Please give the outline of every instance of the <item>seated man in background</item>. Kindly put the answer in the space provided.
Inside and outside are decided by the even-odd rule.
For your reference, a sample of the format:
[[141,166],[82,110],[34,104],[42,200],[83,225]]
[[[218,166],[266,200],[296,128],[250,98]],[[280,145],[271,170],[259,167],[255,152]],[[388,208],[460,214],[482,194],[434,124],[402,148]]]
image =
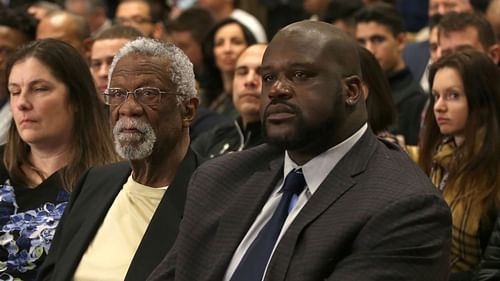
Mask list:
[[114,58],[110,71],[110,84],[105,93],[105,102],[109,105],[116,151],[126,162],[91,169],[83,175],[73,194],[59,225],[48,257],[40,272],[39,280],[65,281],[70,280],[144,280],[169,250],[175,239],[183,212],[187,184],[191,174],[199,164],[199,158],[189,148],[189,126],[195,115],[198,103],[192,65],[182,51],[172,44],[164,44],[152,39],[140,38],[125,45]]
[[90,29],[85,18],[79,15],[62,10],[57,10],[48,14],[48,15],[41,19],[37,26],[36,39],[40,39],[51,38],[60,40],[65,42],[77,49],[88,63],[90,56]]
[[172,249],[148,280],[206,281],[279,280],[317,281],[322,280],[388,280],[443,281],[448,277],[451,228],[451,218],[449,208],[429,179],[397,146],[378,140],[368,127],[358,46],[348,34],[324,22],[302,21],[288,26],[277,33],[265,51],[260,72],[262,79],[261,116],[267,143],[250,149],[225,155],[209,161],[193,175],[178,237]]
[[265,44],[256,44],[247,48],[239,57],[236,63],[235,72],[233,82],[233,103],[240,116],[232,123],[220,126],[198,137],[191,147],[205,158],[211,158],[231,152],[240,151],[260,144],[264,141],[261,133],[260,112],[260,101],[262,81],[259,73],[263,55],[267,45]]
[[421,113],[428,97],[423,91],[417,81],[415,81],[411,73],[405,64],[402,54],[405,44],[405,36],[403,19],[396,9],[391,5],[384,3],[377,3],[365,7],[356,14],[356,38],[360,44],[374,54],[388,78],[398,115],[396,128],[391,128],[390,132],[396,135],[403,135],[406,143],[410,145],[416,145],[418,141]]
[[464,46],[468,46],[486,54],[492,59],[494,63],[498,65],[500,61],[500,46],[492,26],[482,14],[476,13],[460,13],[452,12],[445,15],[441,20],[438,27],[438,42],[441,53],[443,56],[451,53]]
[[140,32],[132,27],[116,25],[99,32],[93,39],[90,55],[90,68],[97,90],[99,99],[104,103],[104,98],[103,94],[108,85],[108,72],[114,56],[122,46],[123,47],[126,43],[144,35]]

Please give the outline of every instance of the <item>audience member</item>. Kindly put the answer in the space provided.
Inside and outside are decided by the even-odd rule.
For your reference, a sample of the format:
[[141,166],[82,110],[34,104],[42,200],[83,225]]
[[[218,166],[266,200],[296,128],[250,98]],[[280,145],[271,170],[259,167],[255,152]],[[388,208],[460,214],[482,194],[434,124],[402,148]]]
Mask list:
[[232,103],[232,86],[236,61],[239,55],[249,46],[257,42],[248,29],[236,20],[229,18],[218,23],[212,28],[205,41],[203,47],[204,62],[206,74],[206,84],[202,86],[202,99],[203,105],[216,112],[220,113],[233,119],[238,115]]
[[144,36],[158,39],[162,36],[163,30],[163,25],[160,18],[154,10],[150,1],[146,0],[124,0],[119,3],[116,9],[115,16],[115,21],[119,24],[132,27],[142,32]]
[[456,12],[472,12],[473,8],[469,0],[429,0],[429,17],[430,17],[436,14],[440,14],[443,15],[453,11]]
[[236,63],[235,72],[233,82],[233,92],[232,97],[234,106],[240,116],[232,123],[220,126],[202,135],[193,143],[192,148],[205,158],[213,158],[230,152],[241,151],[253,147],[262,143],[263,139],[261,132],[260,115],[261,77],[259,73],[263,55],[267,45],[263,44],[257,44],[249,47],[240,55]]
[[308,16],[303,9],[303,0],[259,0],[259,4],[265,8],[266,12],[266,26],[267,38],[273,38],[274,34],[280,29],[285,26],[291,23],[301,20],[307,19]]
[[392,97],[389,83],[383,72],[377,60],[372,53],[359,45],[359,52],[362,76],[363,80],[363,88],[367,111],[367,122],[375,134],[380,137],[394,141],[395,139],[388,131],[390,127],[394,125],[396,120],[396,111]]
[[323,21],[331,23],[338,28],[346,32],[355,38],[355,32],[356,24],[354,16],[359,9],[361,9],[363,5],[361,0],[332,0],[326,9],[322,19]]
[[10,97],[10,105],[14,121],[10,128],[8,140],[5,146],[0,148],[0,153],[3,161],[0,167],[0,236],[3,237],[0,246],[0,259],[3,263],[1,276],[2,280],[35,280],[36,272],[46,257],[56,229],[71,192],[79,176],[90,167],[116,161],[111,140],[110,129],[107,122],[102,122],[104,114],[95,94],[95,88],[86,63],[75,49],[59,40],[47,39],[33,42],[19,50],[11,57],[6,69],[8,80],[7,86]]
[[361,71],[356,42],[342,31],[322,22],[304,21],[287,26],[275,35],[265,52],[261,69],[262,80],[261,117],[268,144],[223,156],[209,161],[194,174],[190,186],[184,215],[178,237],[172,250],[152,274],[149,280],[312,280],[445,280],[449,272],[450,215],[448,207],[424,173],[395,145],[380,142],[366,126],[367,116],[362,88]]
[[107,10],[106,3],[102,0],[65,0],[65,6],[66,10],[74,13],[80,15],[85,18],[88,24],[91,31],[91,35],[94,36],[99,32],[111,26],[111,21],[107,17]]
[[311,20],[319,20],[323,17],[328,5],[331,1],[332,0],[303,0],[303,8],[305,12],[309,15]]
[[429,36],[428,40],[419,42],[414,42],[407,44],[403,51],[403,59],[414,77],[415,81],[419,81],[421,88],[427,93],[429,93],[428,74],[428,68],[440,55],[438,47],[438,28],[442,15],[436,14],[429,18]]
[[171,22],[168,26],[169,37],[174,44],[183,50],[193,64],[195,75],[198,81],[203,84],[204,77],[202,44],[206,40],[208,33],[214,24],[214,21],[210,14],[206,9],[193,7],[183,11],[180,15]]
[[426,115],[419,162],[424,170],[431,178],[436,187],[441,191],[451,210],[453,222],[451,252],[451,269],[453,273],[450,280],[463,280],[461,275],[471,275],[470,271],[476,269],[489,238],[500,203],[500,164],[498,157],[500,150],[498,143],[500,136],[500,89],[498,70],[487,56],[469,48],[469,49],[451,54],[442,58],[433,64],[430,69],[430,83],[432,90],[432,99]]
[[487,10],[486,13],[486,17],[492,26],[495,32],[497,37],[497,41],[500,42],[500,0],[491,0]]
[[237,8],[237,0],[198,0],[198,5],[203,8],[207,9],[212,15],[213,18],[218,22],[224,20],[228,18],[232,18],[243,24],[252,34],[255,39],[260,43],[267,43],[267,38],[266,33],[262,25],[259,20],[249,13],[243,10]]
[[90,48],[88,40],[90,37],[90,29],[84,17],[62,10],[52,12],[39,21],[37,28],[36,39],[42,39],[51,38],[60,40],[65,42],[76,48],[88,63],[89,57]]
[[196,112],[198,102],[192,65],[182,51],[172,44],[165,44],[153,39],[140,38],[126,44],[116,55],[111,66],[109,87],[105,94],[105,101],[110,107],[114,138],[116,151],[126,162],[90,169],[83,175],[65,212],[47,260],[39,276],[40,280],[144,280],[169,250],[175,239],[183,211],[187,184],[191,174],[199,164],[199,159],[189,148],[189,126]]
[[379,62],[389,81],[393,98],[397,109],[398,116],[397,126],[390,132],[399,135],[403,135],[406,143],[412,145],[417,144],[420,124],[420,116],[427,98],[425,94],[418,84],[413,78],[403,59],[402,54],[405,44],[405,36],[403,24],[401,17],[393,6],[383,3],[377,3],[365,7],[356,14],[356,37],[359,43],[373,53]]
[[36,1],[28,5],[26,9],[29,14],[39,21],[52,12],[61,10],[61,6],[55,3],[47,1]]
[[495,33],[491,25],[483,15],[476,13],[459,13],[451,12],[443,17],[439,24],[438,42],[439,44],[441,55],[447,55],[465,46],[469,46],[490,56],[490,57],[496,65],[500,62],[500,45],[497,40]]
[[5,143],[7,140],[8,131],[12,121],[12,116],[9,104],[9,96],[6,85],[7,79],[5,72],[5,67],[8,59],[16,50],[20,46],[32,40],[34,40],[36,32],[36,23],[34,19],[22,10],[0,9],[0,145]]
[[97,34],[93,39],[90,55],[90,68],[96,87],[99,99],[104,103],[104,98],[103,94],[108,85],[108,73],[114,56],[118,51],[122,47],[128,42],[142,36],[141,32],[129,26],[116,25],[103,30]]

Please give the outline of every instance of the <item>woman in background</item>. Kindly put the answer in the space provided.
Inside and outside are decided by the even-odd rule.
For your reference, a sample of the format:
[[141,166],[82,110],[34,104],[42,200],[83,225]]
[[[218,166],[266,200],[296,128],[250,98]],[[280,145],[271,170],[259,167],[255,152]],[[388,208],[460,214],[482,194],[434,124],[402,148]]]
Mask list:
[[237,113],[232,103],[232,86],[236,62],[239,56],[247,47],[256,43],[256,40],[249,30],[235,19],[229,18],[216,24],[209,33],[203,46],[204,58],[204,67],[206,75],[205,85],[201,85],[202,91],[201,99],[204,106],[211,110],[222,114],[232,119],[237,117]]
[[16,277],[25,280],[35,280],[37,269],[47,255],[54,233],[73,187],[81,173],[93,166],[113,162],[117,160],[113,147],[109,125],[99,101],[88,65],[76,50],[69,45],[57,40],[48,39],[33,42],[17,51],[10,59],[6,68],[7,85],[13,117],[6,146],[0,148],[3,163],[0,168],[0,280],[11,280]]
[[468,49],[443,57],[431,66],[429,75],[432,97],[425,119],[423,137],[421,145],[419,164],[430,177],[438,189],[442,191],[444,197],[451,209],[453,225],[452,233],[451,264],[452,274],[449,280],[469,280],[471,273],[478,265],[489,238],[500,202],[500,162],[498,158],[500,154],[500,96],[499,71],[487,55]]

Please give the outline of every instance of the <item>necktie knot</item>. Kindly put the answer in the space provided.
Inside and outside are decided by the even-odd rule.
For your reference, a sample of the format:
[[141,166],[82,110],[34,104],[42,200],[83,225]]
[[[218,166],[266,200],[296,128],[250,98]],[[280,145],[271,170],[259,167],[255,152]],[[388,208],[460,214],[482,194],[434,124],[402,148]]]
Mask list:
[[285,193],[293,194],[298,195],[302,192],[306,184],[304,176],[301,169],[294,169],[286,176],[282,190]]

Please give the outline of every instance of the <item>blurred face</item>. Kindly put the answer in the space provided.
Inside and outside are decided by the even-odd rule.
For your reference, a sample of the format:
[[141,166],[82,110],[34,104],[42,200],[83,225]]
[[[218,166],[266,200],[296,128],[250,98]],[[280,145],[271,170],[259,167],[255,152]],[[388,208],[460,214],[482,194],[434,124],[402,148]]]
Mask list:
[[328,6],[329,0],[304,0],[303,6],[305,11],[310,14],[319,14]]
[[255,45],[248,48],[242,53],[237,62],[233,82],[233,102],[237,110],[242,116],[244,123],[259,121],[261,88],[262,84],[261,77],[259,73],[263,55],[266,48],[266,45]]
[[[13,54],[17,48],[19,46],[26,42],[27,40],[24,35],[20,32],[16,30],[6,26],[0,26],[0,87],[4,88],[5,82],[5,76],[4,72],[6,63],[9,56]],[[0,101],[4,96],[4,92],[2,89],[0,92]]]
[[[134,96],[130,94],[126,100],[121,104],[110,106],[115,148],[120,156],[126,159],[133,160],[143,159],[150,156],[154,151],[163,152],[168,148],[174,147],[182,135],[183,127],[180,110],[174,95],[163,95],[159,104],[145,105],[136,100]],[[124,57],[117,64],[110,81],[110,88],[120,88],[131,92],[138,88],[145,87],[154,87],[170,93],[175,90],[173,85],[168,78],[166,71],[168,64],[164,61],[139,55],[132,54]]]
[[214,54],[217,67],[223,72],[233,72],[235,67],[236,61],[238,57],[243,51],[247,47],[247,43],[244,36],[243,32],[239,25],[235,23],[231,23],[223,26],[216,33],[214,39]]
[[402,33],[399,37],[394,37],[389,28],[381,24],[371,21],[373,22],[361,22],[356,25],[356,38],[360,45],[369,50],[377,59],[385,72],[390,72],[402,69],[404,66],[402,59],[402,51],[404,47],[404,36]]
[[441,51],[439,47],[438,37],[439,29],[436,25],[435,27],[430,30],[429,38],[429,42],[430,54],[431,62],[435,62],[441,55]]
[[469,0],[429,0],[429,8],[428,12],[429,16],[436,15],[434,14],[439,14],[443,15],[447,13],[452,11],[459,12],[472,11],[472,7],[469,2]]
[[200,44],[193,38],[192,34],[188,31],[174,31],[170,33],[170,37],[171,41],[183,51],[188,57],[193,64],[195,72],[197,74],[202,66],[203,55],[202,57],[202,50]]
[[10,96],[10,105],[16,127],[21,139],[30,145],[34,145],[48,147],[56,147],[70,143],[71,137],[73,132],[74,116],[75,111],[69,103],[68,91],[64,84],[53,76],[48,68],[37,59],[32,57],[25,60],[20,61],[15,64],[12,69],[8,79],[8,89]]
[[125,26],[130,26],[142,32],[146,37],[152,37],[155,30],[155,26],[152,20],[150,13],[150,7],[147,3],[138,1],[132,2],[123,2],[118,5],[115,15],[115,20],[119,23]]
[[123,38],[118,38],[114,39],[103,39],[95,41],[92,46],[91,53],[91,61],[90,68],[97,90],[99,99],[104,103],[104,99],[102,94],[107,87],[108,81],[108,72],[114,56],[122,46],[124,46],[130,40]]
[[442,134],[453,136],[457,139],[463,139],[463,134],[466,127],[468,115],[468,105],[462,80],[459,74],[455,69],[449,67],[445,67],[437,71],[432,88],[432,95],[434,99],[434,106],[433,108],[436,120]]
[[483,53],[487,53],[488,52],[484,49],[479,40],[479,36],[477,30],[473,27],[469,26],[462,31],[455,31],[446,33],[442,33],[439,37],[439,45],[442,55],[446,55],[450,54],[454,52],[461,47],[469,46]]
[[314,151],[319,148],[330,147],[330,140],[336,133],[338,120],[345,118],[343,83],[334,53],[324,42],[318,42],[309,37],[305,29],[301,32],[278,34],[269,45],[264,56],[261,69],[262,81],[261,117],[268,142],[275,144],[290,150]]
[[36,38],[41,39],[51,38],[60,40],[65,42],[69,44],[75,48],[81,53],[83,57],[88,58],[87,48],[74,31],[74,25],[65,14],[61,14],[55,16],[43,18],[39,23],[37,27],[37,31]]

